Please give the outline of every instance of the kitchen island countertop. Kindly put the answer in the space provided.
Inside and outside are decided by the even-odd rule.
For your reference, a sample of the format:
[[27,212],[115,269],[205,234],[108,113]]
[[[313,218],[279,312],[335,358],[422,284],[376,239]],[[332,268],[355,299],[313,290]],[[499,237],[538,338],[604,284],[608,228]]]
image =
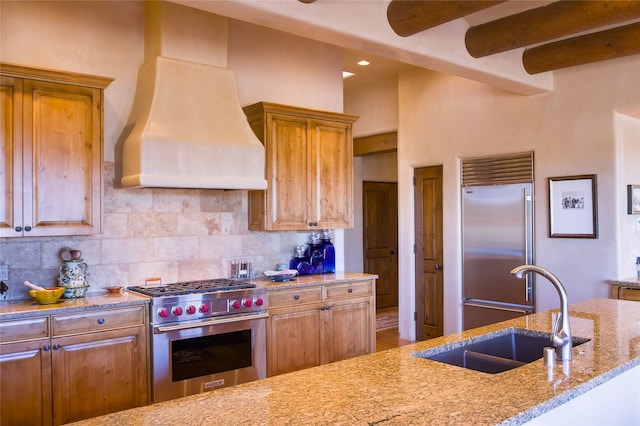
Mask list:
[[608,299],[595,299],[570,305],[571,324],[574,336],[585,337],[591,340],[574,349],[574,359],[563,369],[562,363],[548,369],[541,360],[495,375],[486,374],[412,356],[414,352],[439,346],[455,344],[461,340],[512,327],[550,332],[554,311],[548,311],[459,333],[304,370],[87,420],[77,424],[88,425],[134,424],[139,425],[173,424],[260,425],[384,425],[461,424],[485,425],[496,424],[514,425],[524,423],[568,402],[630,371],[636,372],[640,363],[640,303]]

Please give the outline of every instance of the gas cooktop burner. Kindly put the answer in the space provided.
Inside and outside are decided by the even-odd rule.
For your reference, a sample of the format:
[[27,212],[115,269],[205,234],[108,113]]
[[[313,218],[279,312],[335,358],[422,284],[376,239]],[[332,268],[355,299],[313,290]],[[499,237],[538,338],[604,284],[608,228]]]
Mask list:
[[151,287],[133,286],[127,287],[128,290],[143,294],[152,297],[171,296],[175,296],[199,293],[209,293],[213,292],[235,290],[256,288],[255,284],[247,282],[237,281],[229,279],[214,279],[207,280],[173,283],[155,287]]

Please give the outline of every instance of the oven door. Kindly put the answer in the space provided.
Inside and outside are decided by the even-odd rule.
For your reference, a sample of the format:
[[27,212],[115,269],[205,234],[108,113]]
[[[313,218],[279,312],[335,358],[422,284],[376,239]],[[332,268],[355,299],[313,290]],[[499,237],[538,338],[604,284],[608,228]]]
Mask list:
[[159,402],[255,380],[266,377],[266,322],[267,312],[230,317],[214,318],[205,321],[153,326],[152,362],[153,378],[153,402]]

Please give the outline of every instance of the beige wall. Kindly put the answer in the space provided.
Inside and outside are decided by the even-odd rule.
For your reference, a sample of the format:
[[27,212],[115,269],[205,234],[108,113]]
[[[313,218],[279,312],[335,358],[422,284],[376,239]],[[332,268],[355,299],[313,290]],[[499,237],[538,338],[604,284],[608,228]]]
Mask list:
[[[399,94],[399,146],[398,151],[400,252],[409,253],[414,240],[413,189],[410,183],[414,168],[442,164],[444,176],[444,272],[445,334],[460,330],[461,282],[459,164],[460,158],[535,150],[535,207],[536,263],[555,272],[566,286],[570,302],[609,296],[605,280],[627,273],[619,271],[618,258],[629,258],[629,253],[618,253],[618,248],[639,250],[637,236],[628,244],[620,241],[631,241],[627,226],[620,228],[619,223],[627,219],[620,210],[622,190],[618,173],[616,138],[619,129],[614,118],[616,111],[638,110],[640,103],[640,57],[636,56],[590,65],[555,71],[554,92],[533,96],[520,96],[465,79],[424,70],[415,70],[401,74]],[[599,239],[548,239],[548,177],[597,173]],[[400,312],[414,312],[414,261],[412,256],[400,257],[400,282],[408,284],[400,287]],[[637,132],[634,137],[625,138],[624,161],[627,179],[640,180]],[[543,278],[537,284],[537,306],[540,311],[558,306],[558,297],[554,289]],[[411,315],[400,316],[401,333],[405,336],[413,336]]]
[[[42,285],[53,285],[61,262],[58,253],[62,247],[81,249],[89,266],[91,291],[98,292],[104,287],[115,284],[141,285],[145,277],[159,275],[166,282],[227,276],[228,263],[233,259],[244,258],[252,260],[257,274],[289,260],[295,245],[308,240],[308,233],[284,232],[263,233],[247,231],[247,197],[244,191],[137,189],[114,189],[114,149],[128,119],[135,93],[138,70],[144,59],[144,3],[140,1],[78,2],[46,2],[2,1],[0,5],[0,60],[30,66],[57,69],[113,77],[114,81],[105,91],[104,147],[105,169],[104,234],[92,237],[73,237],[0,239],[0,262],[8,263],[10,268],[9,299],[29,298],[22,283],[26,279]],[[229,21],[228,64],[236,71],[239,96],[243,105],[259,100],[337,111],[342,111],[341,53],[336,47],[297,37],[289,37],[272,30]],[[336,236],[337,266],[343,265],[342,232]],[[187,36],[184,41],[191,49],[204,48]],[[211,20],[226,28],[226,18]],[[225,38],[218,30],[216,38]]]
[[[344,92],[344,111],[360,117],[353,127],[354,137],[361,137],[394,131],[398,130],[398,75],[392,75],[387,78],[378,82],[374,85],[359,86]],[[362,181],[397,182],[397,153],[389,153],[360,157],[356,157],[354,161],[354,228],[344,231],[345,246],[345,271],[363,272],[363,202]]]

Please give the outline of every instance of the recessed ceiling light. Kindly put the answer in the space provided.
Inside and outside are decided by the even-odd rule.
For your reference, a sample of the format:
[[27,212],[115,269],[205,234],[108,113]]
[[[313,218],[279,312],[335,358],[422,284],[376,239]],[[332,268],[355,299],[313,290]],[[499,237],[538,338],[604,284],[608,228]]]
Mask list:
[[370,64],[368,61],[364,60],[361,60],[356,63],[361,66],[366,66]]
[[343,79],[350,77],[354,75],[355,74],[347,71],[343,71],[342,73]]

